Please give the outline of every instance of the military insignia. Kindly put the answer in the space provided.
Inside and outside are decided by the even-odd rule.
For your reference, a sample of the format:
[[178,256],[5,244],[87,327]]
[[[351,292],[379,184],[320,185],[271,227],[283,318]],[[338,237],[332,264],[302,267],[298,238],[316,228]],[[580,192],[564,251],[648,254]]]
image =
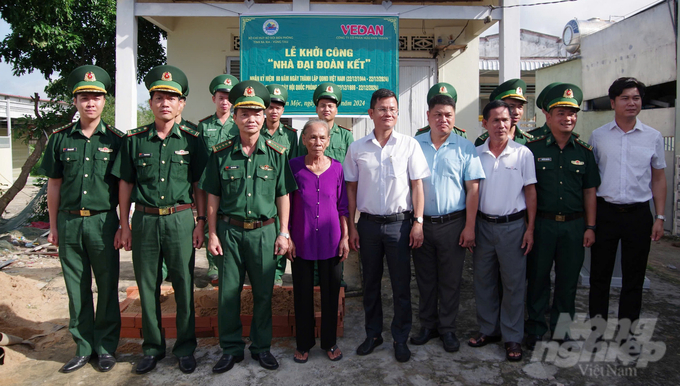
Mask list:
[[63,147],[62,152],[76,152],[77,150],[77,148],[64,148]]
[[138,153],[138,158],[150,158],[152,155],[152,153]]
[[569,98],[573,99],[574,98],[573,91],[570,89],[566,89],[563,95],[564,98]]
[[225,85],[230,86],[232,85],[232,82],[230,78],[226,78],[224,82]]
[[577,137],[576,142],[585,148],[590,151],[594,150],[593,149],[592,145],[591,145],[584,141],[578,138]]
[[92,82],[96,81],[96,78],[93,72],[88,72],[85,74],[84,81]]
[[268,171],[272,171],[274,169],[269,165],[262,165],[258,167],[262,170]]
[[445,86],[441,86],[439,90],[439,91],[441,94],[448,93],[448,91],[446,87]]
[[239,166],[235,165],[236,166],[225,166],[226,171],[227,170],[230,170],[239,169]]
[[114,150],[107,147],[102,147],[104,148],[98,148],[98,151],[101,152],[108,153],[112,153]]
[[552,158],[550,157],[546,157],[542,158],[539,158],[538,157],[537,162],[548,162],[552,161]]
[[333,87],[331,86],[327,86],[326,91],[327,92],[333,93],[334,91],[333,92]]
[[521,87],[518,87],[516,90],[516,94],[521,96],[522,94],[523,96],[523,92]]
[[254,97],[255,95],[255,93],[253,87],[246,87],[246,89],[244,91],[244,96],[249,97]]
[[274,91],[274,95],[281,95],[281,92],[279,88],[275,88]]
[[170,72],[164,72],[162,76],[162,80],[167,81],[172,81],[172,76]]
[[571,164],[575,165],[580,166],[584,165],[586,163],[583,161],[577,160],[573,160],[572,159]]
[[286,147],[276,142],[271,140],[267,140],[266,142],[267,146],[268,146],[278,153],[280,154],[284,154],[287,149]]
[[214,152],[218,152],[225,149],[229,147],[233,144],[233,141],[232,140],[228,140],[223,142],[222,142],[212,147],[213,151]]
[[174,154],[181,155],[189,155],[189,151],[185,150],[178,150],[174,152],[176,153]]

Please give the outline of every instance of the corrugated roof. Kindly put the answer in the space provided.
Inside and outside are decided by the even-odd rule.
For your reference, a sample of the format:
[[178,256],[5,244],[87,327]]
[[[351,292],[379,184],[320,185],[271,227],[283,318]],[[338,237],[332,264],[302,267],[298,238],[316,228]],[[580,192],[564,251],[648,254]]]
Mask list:
[[[546,58],[544,59],[540,59],[520,60],[520,67],[521,71],[535,71],[540,68],[556,64],[567,59],[565,58],[560,58],[550,59]],[[495,59],[479,59],[479,71],[498,71],[500,66],[499,64],[499,60]]]

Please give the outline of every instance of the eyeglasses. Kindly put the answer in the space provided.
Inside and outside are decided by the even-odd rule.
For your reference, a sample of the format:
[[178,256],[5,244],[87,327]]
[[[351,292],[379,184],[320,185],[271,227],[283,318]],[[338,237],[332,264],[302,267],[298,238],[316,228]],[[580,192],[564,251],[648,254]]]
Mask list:
[[394,108],[388,109],[384,108],[380,108],[376,110],[378,111],[380,115],[385,115],[389,113],[391,115],[398,115],[399,110]]

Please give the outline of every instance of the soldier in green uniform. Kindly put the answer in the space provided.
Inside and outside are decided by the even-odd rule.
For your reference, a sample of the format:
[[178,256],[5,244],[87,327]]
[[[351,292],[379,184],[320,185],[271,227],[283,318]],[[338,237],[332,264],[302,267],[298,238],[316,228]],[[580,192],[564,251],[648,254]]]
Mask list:
[[[215,256],[219,271],[218,317],[220,346],[223,353],[212,372],[223,373],[244,359],[245,344],[242,338],[242,327],[240,317],[240,297],[246,271],[251,282],[254,304],[250,336],[251,344],[249,348],[253,359],[258,360],[262,367],[272,370],[278,368],[278,362],[270,351],[272,335],[272,319],[271,302],[276,264],[275,255],[284,255],[288,248],[289,193],[297,188],[285,155],[286,148],[276,142],[261,135],[261,131],[264,120],[264,111],[270,103],[269,91],[261,83],[249,80],[240,83],[231,90],[230,99],[234,106],[234,119],[240,135],[215,146],[199,185],[208,193],[209,248]],[[280,233],[277,235],[276,220],[280,225]]]
[[[558,325],[558,319],[571,321],[575,312],[575,299],[577,283],[584,258],[584,247],[590,247],[595,241],[596,189],[600,183],[599,173],[591,146],[576,137],[572,132],[576,123],[582,96],[581,90],[573,84],[562,83],[554,86],[546,92],[542,106],[546,116],[546,122],[550,132],[527,143],[535,158],[537,181],[537,210],[534,239],[535,244],[527,259],[527,276],[528,280],[527,297],[528,319],[524,327],[527,333],[526,346],[532,351],[537,343],[550,328],[552,339],[559,340],[569,339],[569,324]],[[555,286],[549,325],[545,323],[545,313],[549,306],[551,285],[550,273],[555,262]]]
[[[432,86],[428,92],[427,97],[428,105],[431,99],[438,95],[445,95],[451,97],[454,101],[454,103],[457,103],[457,92],[453,86],[447,83],[442,82],[436,84]],[[467,135],[465,129],[460,128],[454,125],[452,129],[452,133],[460,136],[467,139]],[[430,132],[430,126],[428,125],[424,127],[417,130],[415,136],[422,134]]]
[[[92,354],[98,357],[97,368],[103,372],[111,370],[116,362],[114,354],[118,344],[121,324],[118,301],[119,253],[114,247],[114,238],[117,231],[118,217],[115,209],[118,202],[118,179],[111,174],[111,166],[123,143],[125,134],[101,120],[107,90],[112,84],[106,71],[99,67],[90,65],[78,67],[68,76],[67,83],[74,96],[73,102],[81,116],[79,120],[55,130],[49,139],[40,169],[42,174],[49,178],[47,194],[50,228],[48,241],[59,247],[59,255],[69,299],[69,329],[76,344],[76,356],[61,367],[60,372],[67,373],[77,370],[87,364]],[[93,270],[98,290],[98,301],[95,315],[91,288]]]
[[[558,82],[554,82],[545,87],[539,94],[536,100],[536,106],[545,114],[548,112],[543,109],[543,103],[546,95],[549,90],[553,87],[562,83]],[[535,138],[547,134],[551,131],[549,130],[547,123],[540,127],[541,128],[536,128],[530,131]],[[578,136],[578,134],[574,133],[575,134]]]
[[180,102],[179,111],[177,116],[175,122],[181,126],[185,126],[190,128],[197,131],[197,125],[190,121],[185,120],[182,116],[183,111],[186,106],[186,100],[190,91],[188,83],[187,88],[183,95],[180,98]]
[[[322,83],[316,89],[313,95],[313,101],[316,107],[316,112],[319,119],[326,121],[330,128],[330,135],[329,144],[324,154],[342,163],[343,162],[349,146],[354,140],[351,130],[335,123],[335,118],[338,112],[338,108],[342,101],[342,92],[339,86],[332,83]],[[307,154],[307,148],[301,143],[302,139],[300,137],[297,156],[302,156]]]
[[[298,141],[297,130],[280,122],[280,119],[284,111],[288,95],[287,90],[282,85],[276,84],[271,84],[266,86],[270,94],[270,104],[265,111],[265,125],[262,126],[261,135],[266,139],[270,139],[286,147],[286,159],[289,160],[297,156]],[[277,256],[277,264],[274,285],[279,286],[283,285],[282,277],[285,272],[287,259],[283,256]]]
[[[216,113],[201,120],[197,130],[201,135],[206,151],[211,152],[213,146],[237,135],[238,135],[238,129],[234,124],[231,114],[232,103],[229,100],[229,94],[233,87],[239,82],[237,78],[228,74],[224,74],[216,77],[212,80],[209,86],[209,90],[212,95],[212,100],[216,107]],[[218,270],[213,256],[206,247],[206,256],[209,266],[207,274],[213,285],[216,285],[218,281]],[[207,238],[208,231],[206,223],[205,236]]]
[[[524,113],[524,106],[527,100],[524,95],[526,94],[526,83],[520,79],[511,79],[496,87],[490,95],[489,101],[502,100],[510,106],[511,126],[508,136],[517,143],[524,145],[530,140],[534,139],[533,135],[521,130],[518,125],[522,118]],[[475,140],[474,146],[480,146],[489,138],[489,133],[485,132]]]
[[[204,240],[205,208],[205,193],[197,187],[207,160],[207,153],[198,132],[175,122],[181,96],[186,89],[186,75],[176,67],[164,65],[153,68],[144,79],[150,94],[149,104],[155,119],[153,123],[129,131],[127,141],[115,163],[112,173],[121,178],[119,197],[121,235],[119,245],[132,252],[133,266],[139,290],[142,309],[143,359],[137,364],[136,373],[142,374],[152,370],[165,355],[166,345],[162,331],[160,302],[161,266],[164,260],[169,270],[177,306],[176,319],[177,339],[172,351],[178,359],[180,370],[188,374],[195,370],[196,362],[193,353],[196,347],[193,283],[195,248],[200,248]],[[135,202],[135,211],[132,220],[133,237],[127,220],[131,202]],[[191,208],[194,197],[199,216],[195,224]]]

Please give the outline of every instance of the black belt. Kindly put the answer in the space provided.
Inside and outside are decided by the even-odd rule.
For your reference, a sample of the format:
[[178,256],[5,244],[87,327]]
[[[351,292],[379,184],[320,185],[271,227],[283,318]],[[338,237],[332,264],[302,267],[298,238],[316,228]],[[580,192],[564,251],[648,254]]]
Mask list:
[[109,211],[104,211],[84,210],[65,210],[62,212],[65,212],[71,214],[78,215],[82,217],[87,217],[102,213],[108,212]]
[[173,214],[178,212],[192,208],[192,204],[180,204],[173,206],[160,208],[144,206],[139,204],[135,204],[135,211],[139,211],[145,213],[159,215],[161,216]]
[[424,221],[429,223],[436,224],[441,224],[463,217],[466,213],[465,209],[462,210],[443,215],[439,216],[423,216]]
[[579,212],[567,214],[557,214],[555,213],[538,211],[536,216],[542,218],[552,220],[559,222],[565,222],[575,220],[584,217],[584,212]]
[[509,215],[497,216],[491,216],[484,213],[480,211],[477,212],[477,216],[484,220],[488,222],[499,224],[515,221],[521,219],[525,217],[525,210],[523,210]]
[[609,207],[615,211],[621,213],[625,213],[637,211],[643,209],[649,209],[649,202],[643,202],[628,204],[616,204],[608,202],[602,197],[597,197],[597,202],[604,205]]
[[231,217],[223,215],[221,216],[222,220],[229,223],[229,224],[237,226],[247,230],[257,229],[273,223],[275,222],[275,218],[271,218],[267,220],[262,221],[258,220],[247,220],[243,221],[235,219]]
[[404,212],[391,215],[382,216],[380,215],[374,215],[362,212],[360,215],[360,219],[361,218],[375,222],[380,223],[389,223],[399,221],[407,220],[412,218],[412,212]]

